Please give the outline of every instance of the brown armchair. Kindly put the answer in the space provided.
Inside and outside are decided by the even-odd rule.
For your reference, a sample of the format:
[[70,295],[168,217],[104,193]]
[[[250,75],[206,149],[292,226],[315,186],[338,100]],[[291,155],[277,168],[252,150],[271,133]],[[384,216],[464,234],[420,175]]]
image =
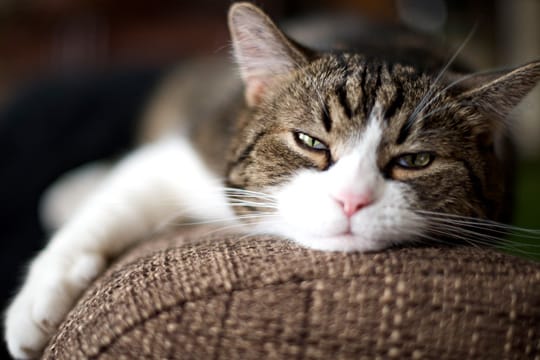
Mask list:
[[538,359],[540,355],[540,265],[489,249],[470,247],[429,247],[394,249],[378,253],[360,254],[327,253],[303,249],[291,243],[264,236],[250,237],[210,234],[204,228],[158,235],[153,241],[143,243],[114,263],[83,296],[64,322],[44,353],[46,359],[88,358],[97,359],[328,359],[332,358],[371,359]]

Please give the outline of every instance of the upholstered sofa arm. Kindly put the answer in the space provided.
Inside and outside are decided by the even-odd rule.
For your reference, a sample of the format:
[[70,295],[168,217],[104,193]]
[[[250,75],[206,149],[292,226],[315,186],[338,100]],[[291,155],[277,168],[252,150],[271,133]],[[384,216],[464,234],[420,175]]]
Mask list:
[[142,244],[114,263],[83,296],[62,325],[44,353],[46,359],[96,358],[103,359],[233,359],[340,359],[410,358],[415,359],[532,359],[540,357],[540,265],[487,249],[468,247],[442,248],[407,248],[367,254],[327,253],[307,250],[290,243],[266,237],[242,237],[231,235],[202,235],[200,231],[164,235]]

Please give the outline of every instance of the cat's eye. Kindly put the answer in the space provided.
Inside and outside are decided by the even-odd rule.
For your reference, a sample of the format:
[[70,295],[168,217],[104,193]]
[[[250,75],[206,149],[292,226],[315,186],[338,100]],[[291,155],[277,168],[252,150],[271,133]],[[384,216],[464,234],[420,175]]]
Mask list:
[[328,147],[323,143],[319,140],[304,133],[300,132],[295,132],[295,137],[298,142],[303,145],[311,149],[324,151],[328,150]]
[[418,153],[406,154],[401,156],[396,159],[396,164],[401,167],[407,169],[421,169],[426,167],[430,165],[433,160],[434,156],[432,153],[426,152],[422,152]]

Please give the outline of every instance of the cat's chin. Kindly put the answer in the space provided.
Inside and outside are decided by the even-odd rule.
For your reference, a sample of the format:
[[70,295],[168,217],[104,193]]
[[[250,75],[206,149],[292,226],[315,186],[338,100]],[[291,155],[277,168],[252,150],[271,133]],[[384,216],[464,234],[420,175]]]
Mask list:
[[291,237],[295,242],[307,248],[316,250],[329,251],[352,252],[369,252],[378,251],[388,247],[389,246],[385,242],[369,239],[357,234],[345,233],[341,234],[328,236],[320,236],[305,234],[307,235],[298,235]]

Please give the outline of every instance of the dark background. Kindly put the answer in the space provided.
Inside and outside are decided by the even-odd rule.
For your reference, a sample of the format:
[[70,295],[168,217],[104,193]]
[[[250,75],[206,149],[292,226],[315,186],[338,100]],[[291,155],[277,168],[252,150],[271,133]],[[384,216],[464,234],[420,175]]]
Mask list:
[[[4,308],[22,274],[23,264],[45,244],[46,236],[38,223],[37,206],[41,192],[63,172],[83,163],[121,153],[132,145],[135,119],[163,71],[186,57],[228,52],[228,35],[226,25],[226,12],[232,1],[111,0],[3,0],[0,5],[0,306]],[[540,57],[540,29],[537,24],[540,17],[540,2],[534,0],[500,1],[388,0],[273,0],[255,2],[275,19],[279,20],[309,13],[337,11],[360,14],[371,19],[389,22],[405,22],[416,26],[417,30],[431,32],[448,44],[457,44],[465,38],[475,22],[480,25],[463,55],[468,62],[479,68],[522,63]],[[522,161],[519,170],[516,221],[519,225],[539,228],[540,172],[538,164],[540,145],[539,95],[537,91],[522,108],[516,128]]]

